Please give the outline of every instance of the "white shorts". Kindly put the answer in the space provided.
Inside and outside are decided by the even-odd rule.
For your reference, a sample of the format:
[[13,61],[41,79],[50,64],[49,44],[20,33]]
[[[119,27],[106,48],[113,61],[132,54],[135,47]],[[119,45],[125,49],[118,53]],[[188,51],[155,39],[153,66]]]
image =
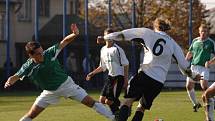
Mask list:
[[86,91],[76,84],[74,82],[71,77],[68,76],[67,80],[56,90],[54,91],[43,90],[43,91],[40,95],[40,97],[39,95],[34,103],[34,105],[36,105],[40,107],[45,108],[50,104],[57,104],[59,101],[60,97],[69,98],[74,99],[80,102],[88,95],[86,92]]
[[[209,69],[202,66],[196,65],[191,65],[191,71],[193,72],[201,75],[203,80],[204,80],[208,81],[209,79]],[[187,77],[187,81],[192,81],[193,83],[193,80],[191,78]]]

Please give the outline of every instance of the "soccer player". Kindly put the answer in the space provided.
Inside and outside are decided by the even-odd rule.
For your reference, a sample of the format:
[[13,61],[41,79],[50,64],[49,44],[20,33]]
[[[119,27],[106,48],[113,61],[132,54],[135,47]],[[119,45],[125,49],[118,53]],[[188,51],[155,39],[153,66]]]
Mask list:
[[[200,36],[194,39],[187,54],[187,60],[193,60],[191,61],[192,63],[191,70],[195,72],[200,74],[203,78],[204,79],[200,80],[200,84],[202,88],[203,92],[203,96],[202,97],[205,109],[206,121],[214,121],[213,110],[214,106],[214,102],[212,97],[214,90],[215,87],[214,86],[215,84],[212,84],[208,89],[209,71],[209,66],[213,64],[214,64],[215,57],[211,58],[211,54],[214,54],[215,52],[215,46],[214,41],[210,38],[208,37],[209,31],[209,29],[207,25],[203,24],[201,24],[199,28],[199,34]],[[187,86],[188,94],[193,104],[194,111],[197,111],[199,103],[196,100],[194,89],[194,84],[195,84],[192,80],[188,78],[187,82]]]
[[[102,48],[100,52],[101,53],[100,58],[100,65],[94,70],[87,75],[86,80],[90,80],[95,74],[108,70],[108,77],[102,90],[101,95],[99,100],[101,103],[109,105],[109,106],[111,110],[114,114],[119,110],[120,102],[119,97],[124,84],[125,89],[126,88],[128,83],[128,69],[129,63],[124,52],[122,48],[117,45],[114,41],[105,41],[106,44]],[[113,30],[109,28],[108,28],[104,31],[104,35],[106,35],[113,32]],[[100,41],[103,39],[101,38],[100,37],[101,40]]]
[[129,81],[127,92],[125,96],[125,100],[121,106],[119,116],[117,120],[121,121],[125,121],[128,119],[128,115],[129,109],[134,101],[139,100],[139,104],[133,117],[132,121],[141,121],[144,115],[145,110],[149,110],[154,100],[158,95],[161,91],[165,81],[168,70],[171,64],[172,57],[175,58],[182,73],[187,75],[195,80],[199,80],[201,76],[193,74],[189,68],[190,65],[188,61],[186,61],[182,50],[178,44],[169,36],[164,31],[170,30],[170,26],[166,20],[161,19],[157,18],[154,22],[154,31],[150,29],[146,28],[136,28],[124,30],[120,32],[111,33],[103,37],[107,40],[126,41],[135,41],[139,42],[143,45],[144,51],[144,55],[143,62],[141,62],[140,67],[138,73],[133,76]]
[[[200,84],[203,91],[204,92],[208,87],[209,73],[209,69],[205,67],[205,63],[211,59],[211,54],[214,54],[215,52],[215,45],[212,39],[208,37],[209,33],[209,29],[206,24],[201,24],[199,28],[199,34],[200,36],[196,38],[192,41],[192,43],[186,56],[187,61],[191,61],[191,70],[201,75],[202,76],[202,80],[200,80]],[[195,81],[194,83],[188,76],[187,78],[186,87],[188,95],[193,105],[194,112],[198,112],[197,111],[201,106],[199,102],[198,102],[196,98],[194,89],[195,85]]]
[[58,55],[63,48],[70,43],[75,40],[75,38],[79,33],[78,27],[74,24],[71,28],[73,33],[67,36],[59,43],[51,47],[44,51],[40,44],[36,42],[32,41],[28,42],[25,47],[27,54],[28,52],[29,58],[26,63],[23,64],[19,71],[12,76],[8,78],[6,82],[4,87],[7,88],[13,85],[16,81],[21,80],[25,77],[27,77],[33,81],[40,86],[44,91],[39,95],[29,111],[18,121],[31,121],[41,113],[45,108],[51,104],[55,104],[59,101],[60,97],[63,97],[77,100],[78,101],[87,106],[93,108],[97,112],[112,120],[114,119],[114,115],[112,115],[112,112],[105,108],[105,106],[91,98],[86,92],[86,91],[74,83],[73,79],[65,73],[60,64],[57,58]]

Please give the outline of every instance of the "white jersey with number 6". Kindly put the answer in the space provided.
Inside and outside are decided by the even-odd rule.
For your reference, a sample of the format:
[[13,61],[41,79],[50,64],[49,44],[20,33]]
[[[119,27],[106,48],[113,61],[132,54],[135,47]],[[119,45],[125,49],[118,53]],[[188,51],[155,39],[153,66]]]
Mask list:
[[134,28],[130,29],[124,30],[120,32],[115,32],[104,36],[104,39],[108,40],[125,41],[136,41],[141,42],[144,47],[144,58],[140,65],[140,70],[142,71],[152,78],[162,83],[164,83],[166,79],[166,76],[168,72],[171,62],[172,57],[174,57],[178,63],[179,67],[182,71],[182,73],[186,71],[190,65],[188,61],[186,61],[182,50],[178,44],[169,36],[166,33],[162,32],[156,32],[150,29],[146,28]]

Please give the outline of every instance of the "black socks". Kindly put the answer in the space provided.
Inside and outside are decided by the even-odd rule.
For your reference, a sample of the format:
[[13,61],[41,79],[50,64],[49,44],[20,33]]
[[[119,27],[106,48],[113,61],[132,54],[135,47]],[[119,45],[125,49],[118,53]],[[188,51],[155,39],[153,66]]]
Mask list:
[[127,121],[128,117],[129,109],[129,107],[125,105],[124,105],[120,108],[119,117],[118,121]]
[[140,111],[136,111],[134,116],[132,120],[133,121],[142,121],[142,119],[144,115],[144,113]]

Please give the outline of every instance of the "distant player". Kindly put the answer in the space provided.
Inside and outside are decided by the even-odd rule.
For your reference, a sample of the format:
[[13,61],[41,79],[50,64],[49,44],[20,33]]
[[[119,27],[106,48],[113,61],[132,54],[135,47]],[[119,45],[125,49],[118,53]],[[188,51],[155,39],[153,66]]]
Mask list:
[[[211,54],[215,54],[215,46],[214,41],[210,38],[209,37],[209,29],[207,25],[205,24],[201,24],[199,28],[199,34],[200,36],[194,39],[193,40],[186,57],[187,60],[191,61],[191,70],[201,75],[202,76],[202,80],[200,80],[200,84],[203,91],[204,92],[208,87],[209,73],[209,69],[205,67],[205,63],[211,59]],[[197,99],[196,99],[194,87],[195,87],[195,82],[193,82],[188,76],[187,80],[186,87],[188,95],[193,105],[194,112],[197,112],[198,108],[202,107],[201,106]]]
[[[127,87],[128,81],[128,73],[129,63],[127,58],[122,48],[117,45],[114,41],[105,41],[106,44],[102,47],[100,54],[100,65],[94,70],[87,75],[86,80],[90,80],[95,74],[108,70],[108,78],[106,81],[101,93],[100,99],[99,99],[101,103],[109,105],[109,106],[111,110],[114,114],[119,110],[120,102],[119,97],[123,87]],[[106,35],[113,32],[114,31],[110,28],[109,28],[104,31],[104,35]],[[101,40],[103,39],[101,38],[100,38]]]
[[4,87],[7,88],[13,85],[16,81],[21,80],[25,77],[27,77],[31,80],[36,82],[35,83],[43,89],[43,92],[37,98],[31,108],[26,115],[22,117],[19,121],[31,121],[41,113],[45,108],[51,104],[55,104],[59,102],[60,97],[63,97],[77,100],[78,101],[87,106],[92,108],[99,113],[112,120],[114,117],[110,111],[104,107],[104,105],[98,102],[97,102],[88,95],[85,90],[80,87],[74,83],[73,79],[65,73],[60,64],[57,57],[61,50],[67,45],[72,42],[79,33],[79,31],[76,25],[72,25],[72,33],[67,36],[59,43],[51,47],[44,51],[40,44],[36,42],[32,41],[27,43],[25,47],[27,54],[28,52],[29,58],[26,63],[24,63],[18,72],[12,76],[8,78],[6,82]]
[[190,65],[188,61],[186,61],[182,50],[178,44],[169,36],[164,31],[170,30],[170,26],[166,20],[160,19],[156,19],[154,22],[154,31],[150,29],[146,28],[137,28],[129,29],[119,32],[112,33],[105,36],[104,35],[104,39],[108,40],[125,41],[135,41],[139,42],[143,45],[144,51],[144,56],[143,61],[140,65],[139,72],[135,75],[133,77],[129,82],[126,95],[125,96],[125,100],[121,106],[119,116],[116,120],[122,121],[126,121],[128,118],[128,113],[130,107],[134,101],[139,100],[139,103],[132,121],[141,121],[144,115],[145,110],[149,110],[151,107],[154,99],[158,96],[161,91],[165,81],[168,70],[171,64],[172,56],[178,63],[179,67],[183,73],[194,79],[200,79],[199,75],[192,74],[191,70],[189,68]]

